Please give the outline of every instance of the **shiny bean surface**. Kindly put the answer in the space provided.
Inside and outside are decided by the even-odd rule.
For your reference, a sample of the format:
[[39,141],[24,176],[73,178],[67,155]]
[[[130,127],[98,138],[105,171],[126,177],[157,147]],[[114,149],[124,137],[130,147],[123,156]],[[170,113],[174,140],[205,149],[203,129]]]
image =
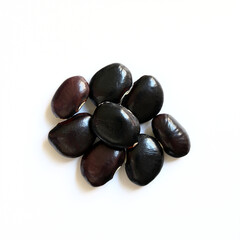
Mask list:
[[165,152],[170,155],[174,157],[182,157],[186,155],[187,155],[190,150],[190,140],[188,135],[186,131],[177,120],[170,115],[168,114],[160,114],[154,118],[152,122],[152,126],[153,132],[155,136],[163,146]]
[[137,142],[139,133],[140,131],[140,127],[139,122],[135,116],[127,109],[118,104],[108,102],[104,102],[97,107],[93,115],[91,122],[91,126],[95,134],[103,141],[109,145],[113,147],[122,148],[127,148],[133,146]]
[[76,76],[68,79],[63,82],[57,90],[53,97],[51,104],[52,110],[55,115],[56,116],[60,118],[65,119],[70,117],[74,115],[79,109],[82,104],[87,100],[89,93],[89,88],[88,84],[84,78],[80,76]]
[[48,136],[49,140],[56,149],[61,153],[66,156],[71,157],[76,157],[80,156],[87,150],[91,147],[95,140],[95,134],[91,131],[90,127],[90,123],[91,115],[87,113],[80,113],[69,119],[58,124],[50,131]]
[[146,122],[147,121],[151,119],[158,114],[158,113],[161,109],[163,104],[164,97],[162,88],[158,81],[153,77],[151,76],[145,75],[135,82],[130,92],[123,98],[122,105],[129,109],[138,119],[140,123]]
[[96,187],[99,186],[103,185],[107,182],[113,178],[114,174],[119,167],[123,164],[125,157],[125,151],[123,150],[115,150],[104,143],[100,141],[100,142],[96,143],[85,155],[84,153],[81,164],[81,171],[83,175],[91,185]]
[[105,101],[111,101],[109,102],[119,103],[121,99],[125,92],[129,90],[132,84],[132,76],[129,70],[123,65],[118,63],[114,63],[103,68],[96,73],[92,78],[89,85],[90,87],[90,97],[95,104],[95,105],[99,105],[101,103]]
[[163,165],[164,158],[163,156],[163,152],[162,148],[156,139],[145,134],[140,134],[138,140],[138,144],[134,148],[127,150],[127,161],[125,167],[126,172],[129,179],[136,184],[142,186],[146,185],[152,181],[159,173]]

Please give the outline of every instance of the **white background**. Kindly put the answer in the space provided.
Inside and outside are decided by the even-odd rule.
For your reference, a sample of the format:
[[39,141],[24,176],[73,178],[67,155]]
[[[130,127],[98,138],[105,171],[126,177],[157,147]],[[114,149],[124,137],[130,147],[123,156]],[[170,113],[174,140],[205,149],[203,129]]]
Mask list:
[[[0,240],[19,239],[30,240],[47,239],[104,239],[127,239],[200,240],[204,239],[233,240],[240,240],[240,158],[239,154],[240,114],[239,82],[240,78],[240,2],[232,0],[149,0],[145,1],[69,0],[12,0],[6,1],[0,0],[0,203]],[[49,106],[52,96],[58,87],[66,78],[76,75],[82,75],[89,81],[96,71],[113,62],[123,63],[131,70],[134,80],[145,74],[153,75],[160,81],[165,94],[165,100],[162,112],[170,113],[184,126],[190,135],[192,147],[188,156],[175,160],[167,156],[163,169],[156,179],[145,187],[138,187],[127,179],[124,168],[117,172],[113,180],[102,187],[92,188],[81,175],[79,170],[80,159],[68,159],[61,156],[48,144],[47,137],[48,131],[56,125],[58,121],[52,114]],[[93,104],[89,101],[82,111],[93,111]],[[142,129],[151,134],[148,122]]]

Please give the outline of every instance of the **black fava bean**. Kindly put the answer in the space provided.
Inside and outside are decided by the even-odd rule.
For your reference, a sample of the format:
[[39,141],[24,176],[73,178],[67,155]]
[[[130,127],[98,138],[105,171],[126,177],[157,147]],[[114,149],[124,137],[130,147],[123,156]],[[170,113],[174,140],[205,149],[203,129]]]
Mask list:
[[165,152],[171,156],[178,158],[187,155],[190,150],[190,140],[188,135],[185,129],[181,126],[179,122],[170,115],[168,114],[158,114],[152,121],[152,126],[153,132],[155,136],[159,141],[162,145]]
[[81,163],[81,170],[82,174],[92,186],[96,186],[95,187],[104,185],[106,183],[112,179],[117,169],[123,164],[125,157],[125,151],[123,150],[116,150],[112,148],[111,148],[104,143],[100,141],[100,142],[96,143],[88,152],[84,154]]
[[99,105],[101,103],[105,101],[109,101],[115,103],[119,103],[121,99],[125,92],[126,92],[131,88],[132,82],[132,76],[128,68],[127,68],[123,65],[118,63],[114,63],[103,68],[96,73],[92,78],[89,84],[90,88],[90,94],[89,96],[94,103],[95,105]]
[[138,119],[127,109],[122,106],[118,104],[108,102],[104,102],[97,107],[92,117],[91,122],[91,126],[95,134],[103,141],[110,146],[117,148],[125,148],[132,147],[138,140],[138,136],[140,131],[140,127]]
[[140,123],[142,123],[150,120],[158,114],[162,107],[164,99],[164,96],[162,88],[158,81],[153,77],[151,76],[145,75],[135,82],[130,92],[123,98],[122,105],[130,110],[138,119]]
[[159,173],[162,168],[164,160],[164,157],[162,148],[158,142],[155,138],[144,134],[140,134],[138,140],[138,144],[134,148],[128,149],[127,154],[127,159],[125,167],[126,172],[129,179],[136,184],[142,186],[146,185],[152,181]]
[[96,137],[90,128],[90,123],[91,115],[87,113],[80,113],[69,119],[59,123],[50,131],[48,136],[49,140],[56,149],[61,153],[66,156],[71,157],[78,157],[82,155],[85,151],[89,149],[94,142]]

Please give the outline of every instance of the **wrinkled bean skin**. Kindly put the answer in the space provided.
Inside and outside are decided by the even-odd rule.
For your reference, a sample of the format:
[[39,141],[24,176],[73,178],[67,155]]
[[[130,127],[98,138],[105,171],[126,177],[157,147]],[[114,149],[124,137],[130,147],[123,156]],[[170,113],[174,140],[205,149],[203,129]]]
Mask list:
[[159,173],[162,168],[164,160],[164,157],[162,148],[156,139],[144,134],[139,135],[138,144],[134,148],[127,150],[127,159],[125,167],[126,172],[129,179],[136,184],[142,186],[149,184]]
[[83,77],[79,76],[69,78],[63,82],[57,90],[53,97],[51,104],[52,110],[56,117],[58,117],[62,119],[66,119],[74,115],[79,109],[87,99],[89,94],[89,87],[87,82]]
[[96,143],[88,152],[84,154],[81,163],[81,170],[82,174],[87,180],[91,185],[95,187],[104,185],[106,183],[113,178],[114,175],[117,169],[123,164],[125,157],[125,151],[123,150],[115,150],[111,148],[101,141],[97,143]]
[[162,88],[158,81],[153,77],[151,76],[145,75],[135,82],[130,92],[123,98],[122,105],[130,110],[138,119],[140,123],[142,123],[148,121],[157,115],[158,113],[161,109],[163,104],[164,98],[164,96]]
[[178,158],[187,155],[190,150],[190,140],[188,135],[186,131],[180,124],[180,123],[170,115],[168,114],[159,114],[159,115],[155,117],[152,121],[152,126],[153,132],[155,136],[159,141],[162,145],[165,152],[171,156]]
[[140,127],[139,122],[135,116],[127,109],[118,104],[108,102],[104,102],[97,107],[92,117],[91,122],[91,126],[95,134],[103,141],[107,144],[113,147],[118,148],[127,148],[133,146],[137,142],[139,133],[140,131]]
[[94,142],[96,137],[90,128],[90,123],[91,115],[87,113],[80,113],[69,119],[59,123],[49,133],[48,138],[52,145],[61,153],[66,156],[71,157],[78,157],[82,155],[85,151],[89,149]]
[[115,103],[119,103],[124,93],[130,89],[132,84],[132,76],[129,70],[123,65],[118,63],[114,63],[103,68],[96,73],[92,78],[89,84],[90,88],[90,93],[89,97],[91,98],[95,105],[99,105],[101,103],[105,101],[109,101]]

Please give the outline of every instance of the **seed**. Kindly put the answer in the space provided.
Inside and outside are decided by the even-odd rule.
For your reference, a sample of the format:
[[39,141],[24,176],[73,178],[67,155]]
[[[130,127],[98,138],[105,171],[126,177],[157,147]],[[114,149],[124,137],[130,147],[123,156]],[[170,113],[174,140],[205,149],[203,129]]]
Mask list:
[[114,63],[103,68],[96,73],[92,78],[89,85],[90,87],[90,96],[89,96],[95,104],[95,105],[99,105],[101,103],[105,101],[111,101],[109,102],[119,103],[121,99],[125,92],[129,90],[132,84],[132,77],[130,71],[123,65],[118,63]]
[[163,165],[164,158],[163,157],[163,152],[162,148],[156,139],[150,136],[144,134],[140,134],[138,140],[138,144],[134,148],[127,150],[127,161],[125,167],[126,172],[129,179],[136,184],[142,186],[146,185],[152,181],[159,173]]
[[69,119],[58,124],[50,131],[48,136],[49,140],[58,151],[64,155],[70,157],[76,157],[80,156],[87,150],[91,147],[95,140],[95,135],[91,130],[89,126],[91,115],[87,113],[80,113]]
[[88,84],[84,78],[80,76],[76,76],[68,79],[63,82],[57,90],[52,100],[51,104],[53,113],[58,117],[64,119],[68,118],[72,116],[78,111],[80,106],[87,100],[89,93],[89,88]]
[[81,164],[81,171],[83,175],[91,185],[96,187],[99,186],[103,185],[107,182],[112,179],[114,174],[119,167],[123,164],[125,156],[125,154],[124,150],[115,150],[111,148],[101,141],[97,143],[85,154],[83,156]]
[[174,119],[171,115],[167,114],[159,114],[159,115],[155,117],[152,121],[152,126],[153,132],[155,136],[160,142],[162,145],[165,152],[170,155],[174,157],[182,157],[188,154],[188,153],[190,149],[190,140],[188,135],[185,129],[178,123],[176,119]]
[[148,121],[158,114],[158,113],[161,109],[163,104],[164,96],[162,88],[158,81],[154,78],[155,77],[145,75],[135,82],[132,89],[129,94],[128,94],[123,98],[122,105],[130,110],[138,119],[140,123],[142,123]]
[[113,147],[120,148],[127,148],[133,146],[137,142],[139,133],[140,131],[140,127],[139,122],[135,116],[127,109],[118,104],[108,102],[104,102],[97,107],[93,115],[91,122],[91,126],[95,134],[103,141],[109,145]]

